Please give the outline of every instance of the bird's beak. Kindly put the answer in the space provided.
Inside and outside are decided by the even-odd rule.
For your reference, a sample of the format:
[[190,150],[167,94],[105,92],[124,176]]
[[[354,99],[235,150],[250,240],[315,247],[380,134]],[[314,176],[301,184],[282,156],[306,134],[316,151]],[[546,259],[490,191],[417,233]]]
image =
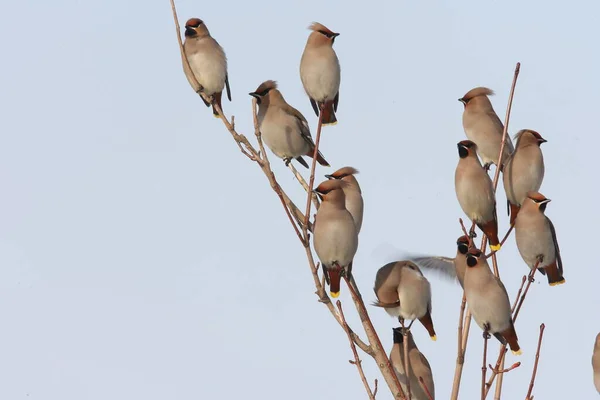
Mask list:
[[462,103],[464,104],[462,105],[466,105],[466,100],[465,102],[464,98],[459,98],[458,101]]
[[547,141],[546,139],[542,138],[541,138],[538,140],[539,144],[546,143]]
[[313,190],[313,192],[322,202],[323,198],[323,195],[315,190]]
[[340,34],[341,33],[333,33],[332,37],[333,35],[333,39],[334,38],[338,37]]
[[261,97],[257,94],[258,93],[253,92],[249,93],[249,95],[257,99],[257,100]]
[[540,202],[540,204],[546,204],[552,201],[551,200],[551,199],[546,198],[546,199]]
[[328,179],[334,179],[334,176],[330,174],[325,174],[327,175],[323,175]]

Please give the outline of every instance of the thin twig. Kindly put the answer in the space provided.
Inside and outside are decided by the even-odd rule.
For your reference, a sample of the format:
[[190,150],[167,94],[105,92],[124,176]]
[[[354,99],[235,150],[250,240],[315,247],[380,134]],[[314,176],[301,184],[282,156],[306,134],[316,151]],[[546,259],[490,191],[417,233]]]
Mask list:
[[512,307],[511,308],[511,314],[513,314],[520,298],[520,297],[526,281],[527,281],[527,275],[523,275],[521,285],[517,293],[517,295],[514,302]]
[[403,399],[407,398],[401,386],[397,376],[374,328],[359,291],[356,285],[351,282],[345,275],[344,279],[349,289],[352,298],[359,314],[360,319],[373,351],[371,355],[375,360],[387,384],[395,398]]
[[359,357],[356,347],[351,335],[349,327],[345,318],[340,299],[336,303],[343,325],[343,327],[347,334],[354,357],[354,363],[358,370],[361,379],[369,397],[370,400],[375,400],[375,395],[372,391],[367,380],[362,367],[362,362]]
[[[292,172],[298,181],[307,193],[310,191],[308,185],[302,176],[297,170],[291,162],[289,164],[288,162],[288,167]],[[315,209],[319,210],[318,209],[320,205],[317,195],[313,192],[312,195],[312,199]]]
[[377,394],[378,390],[378,379],[375,379],[374,382],[374,387],[373,396],[374,398]]
[[489,334],[487,328],[484,332],[483,337],[484,342],[483,347],[483,359],[482,368],[481,393],[481,400],[485,400],[486,379],[487,367],[487,353]]
[[[499,179],[500,168],[502,164],[502,157],[505,145],[508,135],[508,127],[516,83],[520,69],[520,63],[517,63],[516,66],[510,93],[506,114],[503,132],[502,139],[493,182],[494,191],[496,191]],[[460,382],[462,376],[463,364],[457,363],[456,367],[452,393],[450,399],[454,400],[458,399],[458,397]],[[463,330],[463,357],[466,352],[466,348],[470,327],[470,321],[471,317],[470,312],[466,312],[468,318]],[[483,235],[481,250],[485,254],[486,237]],[[494,272],[496,276],[499,276],[499,271],[495,262],[494,263]],[[461,220],[461,222],[464,231],[464,225]],[[495,257],[494,255],[493,261],[495,261]]]
[[528,277],[528,281],[524,291],[520,299],[517,307],[514,313],[513,317],[513,321],[516,321],[516,317],[517,318],[523,303],[525,299],[531,285],[534,280],[534,276],[539,266],[540,261],[538,260],[534,266],[534,267],[530,272]]
[[538,342],[535,359],[534,366],[530,383],[529,388],[525,400],[529,400],[532,399],[531,393],[532,393],[534,385],[537,372],[542,341],[545,328],[545,324],[543,322],[540,326],[540,330]]
[[[308,221],[310,217],[311,204],[311,200],[313,195],[313,191],[318,153],[319,146],[322,127],[323,108],[322,106],[319,115],[316,136],[315,141],[315,145],[312,162],[307,194],[306,208],[305,215],[305,219],[304,224],[308,226]],[[307,232],[304,232],[305,236],[306,244],[308,247],[308,239]]]
[[410,378],[411,374],[410,369],[410,362],[409,358],[408,339],[409,330],[405,327],[403,318],[401,321],[402,332],[403,338],[404,365],[404,369],[406,376],[406,391],[408,394],[408,400],[412,400],[412,394],[410,382]]
[[[504,374],[498,374],[496,380],[496,389],[494,395],[494,399],[496,400],[500,400],[501,395],[504,376]],[[505,361],[505,357],[503,357],[501,361],[500,368],[502,370],[504,370]]]

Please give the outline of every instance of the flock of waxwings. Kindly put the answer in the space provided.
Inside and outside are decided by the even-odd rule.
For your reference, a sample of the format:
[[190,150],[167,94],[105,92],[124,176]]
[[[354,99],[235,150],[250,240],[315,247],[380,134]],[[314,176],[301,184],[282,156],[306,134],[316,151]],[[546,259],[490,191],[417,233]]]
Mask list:
[[[540,145],[547,141],[537,132],[525,128],[516,134],[516,147],[507,136],[500,161],[503,132],[503,125],[494,110],[488,97],[494,92],[481,86],[468,91],[459,101],[465,105],[462,120],[467,139],[457,143],[459,158],[455,173],[455,191],[460,206],[473,224],[468,236],[461,236],[456,240],[457,252],[455,257],[424,257],[389,263],[378,270],[373,287],[378,300],[373,304],[383,308],[404,326],[404,320],[419,320],[434,341],[436,336],[431,314],[431,286],[418,267],[440,271],[457,279],[464,291],[468,306],[477,324],[487,334],[492,334],[516,354],[521,352],[511,315],[511,306],[507,292],[502,282],[491,270],[483,253],[473,245],[475,225],[487,236],[492,252],[500,250],[494,186],[487,172],[492,163],[502,171],[503,184],[508,201],[510,224],[514,226],[517,247],[525,263],[547,277],[550,287],[564,283],[563,268],[555,228],[545,212],[549,199],[538,192],[544,176],[544,163]],[[315,190],[323,202],[317,212],[313,229],[315,250],[320,260],[332,297],[339,297],[341,277],[350,277],[363,217],[363,200],[359,184],[354,175],[359,172],[351,167],[344,167],[329,175]],[[289,163],[293,158],[308,168],[303,156],[313,157],[315,147],[306,118],[286,102],[274,80],[262,82],[250,95],[257,99],[258,109],[257,118],[263,141],[276,156]],[[318,23],[313,23],[300,63],[300,77],[313,109],[323,126],[336,124],[340,81],[340,66],[333,44],[339,34]],[[214,116],[219,116],[214,104],[220,107],[224,88],[231,102],[226,55],[201,19],[191,18],[186,22],[184,48],[190,68],[183,67],[189,82],[194,87],[193,78],[201,85],[200,90],[212,99]],[[412,371],[409,378],[413,400],[428,399],[435,396],[432,373],[428,361],[418,349],[410,332],[395,327],[391,361],[405,389],[404,353],[403,342],[408,337],[408,355]],[[597,335],[592,360],[595,386],[600,394],[600,334]],[[319,151],[316,159],[322,166],[330,166]],[[429,394],[425,393],[417,378],[422,377]]]

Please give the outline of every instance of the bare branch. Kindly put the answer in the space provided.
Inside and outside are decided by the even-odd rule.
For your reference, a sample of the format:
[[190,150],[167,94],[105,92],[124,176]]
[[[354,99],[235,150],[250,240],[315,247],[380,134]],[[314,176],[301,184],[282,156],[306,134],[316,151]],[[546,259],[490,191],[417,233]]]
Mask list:
[[535,359],[534,366],[530,383],[529,388],[525,400],[531,400],[534,398],[531,396],[533,389],[534,385],[536,376],[540,353],[542,341],[545,328],[545,324],[543,322],[540,326],[540,330],[537,348]]
[[369,397],[370,400],[375,400],[375,394],[372,392],[364,373],[361,363],[362,363],[357,352],[355,344],[350,332],[349,327],[346,321],[342,308],[341,301],[337,300],[336,304],[339,311],[343,326],[343,327],[347,334],[354,357],[354,361],[353,363],[357,368],[361,379]]
[[[288,167],[292,172],[295,176],[298,181],[307,193],[310,191],[308,185],[302,176],[296,169],[292,163],[290,162],[288,165]],[[312,200],[315,207],[318,211],[318,209],[320,205],[317,195],[314,193],[312,193]]]

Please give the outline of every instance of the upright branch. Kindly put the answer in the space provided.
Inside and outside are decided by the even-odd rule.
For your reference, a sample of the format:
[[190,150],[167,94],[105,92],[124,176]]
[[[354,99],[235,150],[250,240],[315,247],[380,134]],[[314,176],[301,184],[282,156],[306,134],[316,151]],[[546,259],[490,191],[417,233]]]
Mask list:
[[350,361],[350,363],[356,365],[362,382],[368,395],[370,400],[375,400],[375,393],[372,391],[366,378],[362,366],[362,362],[359,357],[356,347],[351,335],[349,327],[347,323],[343,312],[342,305],[340,299],[336,303],[341,318],[343,323],[343,327],[347,334],[354,357],[354,361]]
[[[458,397],[464,362],[470,327],[471,315],[470,310],[467,309],[467,314],[465,318],[465,323],[462,332],[461,350],[457,360],[451,396],[450,400],[456,400]],[[520,65],[519,61],[516,65],[509,97],[502,137],[501,145],[498,157],[498,162],[493,181],[494,192],[496,191],[499,179],[500,170],[502,165],[502,157],[508,133],[508,127],[514,94],[517,80],[520,70]],[[494,273],[499,278],[499,272],[495,252],[491,253]],[[484,254],[487,241],[484,234],[481,246],[481,250]],[[464,226],[461,219],[461,225],[465,232]]]
[[541,347],[545,325],[543,322],[540,326],[540,330],[538,342],[535,359],[534,366],[530,383],[528,392],[527,393],[525,400],[531,400],[532,398],[531,394],[532,394],[533,389],[537,372],[537,368],[538,366]]
[[487,366],[487,350],[488,344],[489,334],[486,329],[483,335],[484,344],[483,345],[483,359],[482,366],[481,371],[482,369],[481,392],[481,400],[485,400],[485,395]]

